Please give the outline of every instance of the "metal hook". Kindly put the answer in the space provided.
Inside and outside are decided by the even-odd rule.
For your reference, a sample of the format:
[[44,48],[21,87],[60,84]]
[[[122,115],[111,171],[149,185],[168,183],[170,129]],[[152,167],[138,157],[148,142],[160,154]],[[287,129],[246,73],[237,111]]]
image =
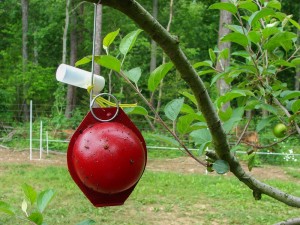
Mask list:
[[[118,116],[119,110],[119,103],[117,99],[114,95],[107,93],[101,93],[97,95],[92,99],[90,106],[90,111],[95,119],[101,122],[109,122],[116,118],[117,114]],[[102,119],[96,116],[96,115],[93,110],[93,105],[95,101],[98,97],[102,96],[105,95],[112,97],[116,103],[116,111],[115,113],[111,118],[107,119]]]

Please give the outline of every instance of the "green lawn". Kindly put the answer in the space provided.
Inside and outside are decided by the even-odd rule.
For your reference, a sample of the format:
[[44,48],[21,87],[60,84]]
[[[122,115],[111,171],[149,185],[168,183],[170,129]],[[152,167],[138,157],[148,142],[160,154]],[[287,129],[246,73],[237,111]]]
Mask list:
[[[181,174],[166,172],[156,172],[146,171],[133,193],[123,206],[104,208],[94,208],[73,183],[65,167],[50,166],[46,167],[27,164],[0,164],[0,200],[8,202],[19,209],[21,215],[21,204],[24,198],[21,188],[22,183],[28,183],[39,191],[49,188],[55,189],[57,193],[45,212],[45,220],[48,225],[56,224],[72,225],[88,218],[95,220],[99,224],[130,224],[134,225],[143,224],[181,224],[185,225],[192,224],[247,224],[251,225],[272,224],[293,217],[299,217],[300,210],[286,206],[266,196],[260,201],[255,201],[250,190],[249,190],[235,178],[230,176],[215,176],[199,174]],[[268,180],[267,182],[295,195],[300,196],[300,182],[296,183],[277,180]],[[6,215],[0,213],[0,224],[10,225],[25,224],[22,220],[8,219]]]

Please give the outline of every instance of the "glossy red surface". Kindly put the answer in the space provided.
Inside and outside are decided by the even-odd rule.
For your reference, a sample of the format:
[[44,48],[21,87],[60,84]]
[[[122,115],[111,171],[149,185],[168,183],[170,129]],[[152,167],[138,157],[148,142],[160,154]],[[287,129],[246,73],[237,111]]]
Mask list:
[[[140,132],[121,108],[117,116],[112,122],[100,122],[96,120],[90,112],[86,116],[77,129],[71,139],[68,149],[67,155],[68,167],[71,177],[77,185],[94,206],[99,207],[107,206],[122,205],[134,189],[138,182],[146,166],[147,156],[146,144]],[[92,109],[98,118],[107,119],[114,115],[116,108],[98,108]]]

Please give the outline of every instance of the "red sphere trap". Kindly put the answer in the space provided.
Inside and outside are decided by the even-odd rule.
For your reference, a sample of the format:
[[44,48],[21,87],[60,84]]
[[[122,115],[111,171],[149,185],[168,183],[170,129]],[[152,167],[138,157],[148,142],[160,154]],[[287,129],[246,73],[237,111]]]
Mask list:
[[[145,142],[140,132],[124,112],[122,109],[117,110],[114,106],[110,108],[96,108],[89,112],[79,126],[72,137],[68,148],[67,159],[70,174],[77,185],[94,206],[100,207],[107,206],[122,205],[134,189],[139,180],[142,175],[146,165],[147,155]],[[112,115],[116,115],[116,111],[118,113],[113,120],[107,121]],[[97,118],[103,118],[104,122],[99,121]]]

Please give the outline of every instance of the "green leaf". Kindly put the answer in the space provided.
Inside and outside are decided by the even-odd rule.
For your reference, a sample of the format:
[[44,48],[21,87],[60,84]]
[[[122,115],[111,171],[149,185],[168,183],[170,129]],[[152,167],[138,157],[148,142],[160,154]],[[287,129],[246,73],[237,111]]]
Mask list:
[[37,197],[37,193],[32,186],[29,185],[25,183],[25,184],[22,185],[22,188],[27,200],[29,201],[32,206],[35,202]]
[[238,8],[246,9],[247,10],[251,12],[254,12],[258,10],[258,6],[254,3],[250,1],[241,1],[238,6]]
[[181,109],[182,114],[183,113],[187,113],[190,114],[195,112],[195,110],[190,106],[186,104],[183,104],[182,108]]
[[38,225],[42,225],[43,223],[43,215],[39,212],[35,212],[31,213],[28,217],[28,219]]
[[180,94],[181,94],[187,98],[192,102],[193,102],[196,107],[197,105],[197,101],[194,95],[189,93],[185,91],[184,92],[180,92]]
[[251,171],[255,165],[255,158],[256,154],[253,154],[249,156],[248,163],[248,170]]
[[194,117],[193,114],[187,114],[189,115],[185,115],[180,117],[179,118],[176,125],[176,130],[181,134],[186,134],[192,131],[190,131],[190,126],[193,121],[194,121]]
[[277,33],[269,39],[263,47],[268,50],[271,51],[272,51],[276,48],[281,46],[285,43],[292,40],[293,39],[297,37],[298,36],[294,33],[290,32],[283,31],[285,32],[281,32]]
[[198,152],[198,153],[200,157],[203,153],[212,142],[211,141],[207,141],[209,142],[206,142],[200,145]]
[[244,47],[246,47],[248,44],[248,39],[246,35],[239,33],[230,33],[226,35],[220,40],[223,42],[233,42],[238,44]]
[[267,117],[269,118],[262,119],[257,123],[256,128],[256,132],[260,132],[262,130],[266,127],[270,125],[271,123],[275,118],[273,117]]
[[291,106],[291,109],[293,113],[297,113],[300,109],[300,99],[299,99],[295,101],[294,101]]
[[283,49],[287,52],[293,48],[293,44],[292,40],[288,40],[280,43]]
[[262,35],[264,39],[266,39],[270,36],[280,32],[280,30],[276,27],[267,27],[262,30]]
[[269,1],[266,6],[266,7],[271,8],[278,9],[276,10],[281,10],[281,3],[280,2],[276,0],[271,0],[273,1]]
[[121,62],[116,58],[110,55],[103,55],[99,56],[95,56],[95,62],[100,65],[109,69],[113,70],[117,72],[120,72],[121,68]]
[[246,51],[236,51],[232,53],[232,55],[237,56],[238,56],[242,57],[246,59],[250,58],[250,54]]
[[283,91],[280,95],[282,101],[293,99],[299,97],[300,97],[300,91],[295,91],[285,90],[287,91]]
[[211,69],[209,70],[199,71],[198,74],[200,76],[213,73],[216,73],[216,71]]
[[221,72],[223,73],[218,73],[212,78],[210,86],[213,86],[214,84],[214,83],[218,82],[216,81],[222,78],[228,74],[228,72]]
[[164,78],[169,71],[173,68],[173,64],[170,62],[161,65],[154,70],[150,75],[150,76],[148,80],[148,89],[153,92],[158,86],[163,78]]
[[221,160],[216,160],[213,164],[212,168],[219,174],[224,174],[228,172],[229,172],[230,168],[230,167],[227,161]]
[[274,113],[272,114],[277,115],[278,111],[276,108],[268,104],[264,103],[259,103],[261,104],[256,105],[255,109],[263,109],[268,111],[269,112]]
[[92,225],[97,223],[95,221],[90,219],[86,219],[86,220],[80,222],[75,225]]
[[184,98],[179,98],[181,99],[175,99],[171,101],[168,103],[167,104],[164,109],[165,114],[170,120],[175,121],[177,118],[180,112],[182,106],[184,102]]
[[139,29],[135,31],[133,31],[131,32],[124,37],[121,41],[119,48],[120,51],[125,57],[128,53],[132,48],[133,47],[138,36],[142,31],[143,30]]
[[260,11],[254,12],[250,17],[248,21],[249,25],[254,26],[254,24],[260,20],[261,19],[268,16],[273,15],[275,14],[274,10],[269,8],[264,8]]
[[235,109],[234,109],[232,113],[231,118],[223,123],[223,127],[226,133],[227,133],[231,132],[234,127],[243,119],[244,111],[244,107],[239,107]]
[[219,110],[218,114],[221,120],[224,122],[230,119],[232,115],[233,111],[231,107],[229,107],[225,110],[227,111]]
[[141,76],[141,74],[142,72],[140,67],[135,67],[137,68],[134,68],[128,71],[124,71],[124,73],[130,80],[136,84],[137,84]]
[[291,62],[295,67],[300,65],[300,58],[296,58],[291,61]]
[[220,96],[217,100],[217,105],[219,109],[223,104],[224,104],[236,98],[244,96],[253,96],[253,94],[252,92],[248,90],[237,89],[226,93],[224,96]]
[[249,40],[255,44],[259,43],[261,39],[261,35],[260,32],[256,31],[250,31],[248,34]]
[[87,56],[77,61],[75,64],[76,67],[86,64],[92,61],[92,56]]
[[233,14],[237,13],[237,8],[234,4],[230,3],[214,3],[216,4],[212,4],[209,8],[210,9],[216,9],[228,11],[232,13]]
[[190,114],[189,114],[179,117],[176,125],[177,131],[181,134],[186,134],[191,132],[196,129],[205,128],[207,127],[207,125],[203,125],[201,128],[199,125],[196,125],[192,126],[191,123],[196,120],[202,121],[202,116],[197,113],[192,113]]
[[209,56],[211,60],[213,63],[214,65],[216,61],[216,55],[214,51],[210,48],[209,51]]
[[207,61],[198,62],[193,65],[193,69],[194,67],[195,69],[199,67],[203,67],[201,66],[206,67],[212,67],[213,65],[213,63],[212,62],[207,60]]
[[53,198],[55,194],[54,190],[50,189],[48,189],[44,191],[39,194],[37,198],[37,207],[39,211],[40,212],[42,213]]
[[230,55],[229,53],[229,49],[227,48],[224,49],[220,52],[218,56],[218,60],[224,59],[228,59]]
[[289,62],[285,60],[284,60],[280,59],[282,60],[277,60],[273,62],[274,65],[279,66],[291,67],[295,67],[295,65],[294,64]]
[[134,107],[124,108],[125,113],[128,114],[132,114],[141,115],[145,116],[148,115],[148,111],[143,107],[141,106],[138,106]]
[[256,108],[254,107],[258,104],[260,104],[260,101],[255,99],[253,100],[248,100],[245,107],[245,110],[251,110]]
[[296,21],[290,18],[288,19],[290,23],[291,23],[298,29],[300,29],[300,24]]
[[247,32],[245,28],[241,26],[237,25],[227,24],[229,25],[225,25],[225,27],[237,33],[245,34],[243,33],[246,32]]
[[116,29],[118,30],[109,33],[104,37],[103,42],[103,47],[106,51],[109,47],[113,42],[119,33],[120,29]]
[[233,117],[223,123],[223,128],[225,132],[226,133],[230,133],[234,127],[236,127],[238,124],[242,119],[242,117]]
[[5,214],[11,215],[15,215],[15,211],[13,207],[7,203],[2,201],[0,201],[0,212],[7,213]]
[[201,128],[203,129],[199,129],[191,132],[190,135],[190,136],[195,144],[196,145],[200,146],[204,143],[213,141],[212,140],[212,137],[208,129],[206,128]]

